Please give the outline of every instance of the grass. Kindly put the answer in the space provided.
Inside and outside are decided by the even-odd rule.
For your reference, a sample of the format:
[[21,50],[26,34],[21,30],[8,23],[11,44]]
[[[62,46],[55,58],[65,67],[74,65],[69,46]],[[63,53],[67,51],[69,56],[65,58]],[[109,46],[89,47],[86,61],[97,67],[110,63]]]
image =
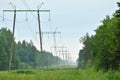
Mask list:
[[48,71],[50,70],[45,71],[41,71],[38,69],[34,70],[24,70],[14,71],[8,72],[6,71],[0,72],[0,80],[120,80],[120,76],[119,78],[120,72],[114,72],[116,73],[111,72],[103,73],[102,71],[96,72],[92,69],[84,70],[78,70],[80,71],[76,70],[57,70],[51,71],[53,70]]

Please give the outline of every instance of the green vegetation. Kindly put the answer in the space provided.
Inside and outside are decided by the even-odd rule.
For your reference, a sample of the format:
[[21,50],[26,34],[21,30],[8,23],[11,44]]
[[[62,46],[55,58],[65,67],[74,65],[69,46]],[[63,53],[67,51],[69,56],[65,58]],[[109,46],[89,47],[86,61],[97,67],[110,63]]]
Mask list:
[[[3,29],[0,29],[0,70],[7,70],[8,68],[9,60],[9,58],[10,54],[9,56],[10,51],[11,41],[12,33],[10,32],[11,31],[5,28],[1,28]],[[14,47],[13,54],[12,67],[12,69],[17,69],[19,64],[18,58],[17,57],[15,53],[15,49]],[[15,44],[15,41],[14,42]]]
[[110,71],[106,73],[102,72],[103,71],[96,72],[92,69],[88,69],[86,70],[79,70],[81,71],[77,70],[62,70],[48,71],[32,70],[28,70],[22,71],[24,70],[18,71],[14,71],[8,72],[4,71],[6,72],[0,72],[0,80],[120,80],[120,72],[115,72],[115,73]]
[[[32,41],[29,42],[29,43],[24,40],[21,43],[19,40],[18,44],[14,39],[14,45],[15,43],[13,51],[12,67],[13,70],[18,69],[29,69],[39,67],[41,67],[42,63],[41,61],[42,55],[41,57],[42,53],[38,50],[37,50],[35,46],[34,46]],[[7,28],[3,28],[1,29],[0,30],[0,71],[8,70],[8,67],[10,55],[11,41],[12,33]],[[64,64],[65,61],[61,60],[59,57],[53,56],[53,54],[49,52],[45,51],[43,51],[44,57],[45,57],[44,62],[44,66],[48,66],[55,65],[59,64],[57,62],[58,60],[61,64],[59,65]]]
[[[65,62],[58,57],[52,55],[52,53],[46,51],[42,52],[44,53],[44,60],[45,70],[43,71],[40,70],[42,64],[41,59],[42,57],[40,51],[39,52],[33,44],[32,41],[28,42],[27,43],[24,39],[21,43],[19,40],[18,44],[14,39],[14,43],[15,45],[13,51],[12,70],[14,71],[5,71],[8,70],[8,67],[10,55],[10,49],[12,33],[6,28],[4,28],[0,29],[0,76],[0,80],[120,80],[120,54],[120,4],[118,1],[118,5],[119,9],[115,11],[112,18],[111,18],[108,16],[103,20],[101,25],[95,30],[96,34],[91,36],[90,37],[88,33],[83,37],[81,38],[80,42],[83,43],[84,46],[82,50],[81,49],[79,53],[78,64],[78,71],[74,66],[70,67],[69,66],[63,67],[65,66],[59,67],[55,65],[59,64],[56,62],[58,61],[61,63],[59,65],[64,63]],[[39,68],[35,70],[33,68]],[[47,67],[50,66],[52,67]]]
[[[25,69],[39,67],[42,65],[42,61],[41,58],[42,60],[42,55],[41,57],[42,53],[41,52],[37,50],[35,46],[34,46],[32,41],[29,42],[31,43],[29,43],[24,40],[21,42],[19,41],[17,44],[16,54],[18,58],[20,61],[19,69],[20,68],[21,69]],[[57,64],[56,59],[58,61],[59,60],[62,64],[63,61],[59,58],[55,56],[53,56],[53,54],[49,52],[43,51],[43,53],[44,57],[45,57],[44,61],[44,65],[47,66],[56,65]]]
[[81,39],[81,41],[84,45],[83,49],[82,50],[81,49],[79,53],[78,64],[78,68],[83,68],[81,69],[93,66],[95,66],[95,68],[97,71],[100,70],[107,71],[112,70],[114,71],[119,70],[120,66],[120,4],[118,1],[118,6],[119,8],[114,14],[112,18],[108,17],[110,16],[106,16],[106,18],[102,21],[102,25],[101,25],[95,30],[96,34],[92,36],[89,36],[87,33],[86,36]]

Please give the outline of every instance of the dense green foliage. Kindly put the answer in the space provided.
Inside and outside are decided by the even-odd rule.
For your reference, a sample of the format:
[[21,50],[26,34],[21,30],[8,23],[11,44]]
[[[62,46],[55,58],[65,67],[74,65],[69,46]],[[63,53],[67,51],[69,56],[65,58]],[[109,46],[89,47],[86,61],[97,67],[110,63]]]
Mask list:
[[120,2],[117,3],[119,8],[118,11],[117,9],[113,16],[116,17],[120,18],[120,6]]
[[95,61],[96,68],[99,69],[109,70],[110,69],[114,70],[118,70],[120,66],[119,63],[120,65],[120,57],[119,59],[120,55],[120,19],[118,18],[113,18],[111,19],[107,19],[103,21],[103,25],[100,26],[96,31],[96,35],[94,36],[93,49],[94,47],[93,52],[93,54]]
[[[12,33],[10,32],[11,31],[5,28],[1,28],[3,29],[0,29],[0,70],[7,70],[8,69],[9,59],[10,47],[11,43],[11,39]],[[14,47],[13,54],[12,67],[12,69],[17,69],[18,67],[18,60],[16,56],[15,49]],[[14,42],[15,44],[15,41]]]
[[17,50],[17,55],[20,61],[20,68],[28,68],[33,67],[31,68],[40,67],[42,64],[42,55],[43,53],[44,66],[46,66],[57,65],[57,61],[63,62],[59,57],[53,56],[53,54],[49,52],[43,51],[42,53],[38,51],[34,45],[33,44],[31,40],[30,43],[29,43],[24,40],[21,44],[21,42],[18,42],[17,48],[16,52]]
[[[41,67],[42,63],[42,55],[43,53],[44,58],[44,66],[56,65],[58,64],[57,61],[60,61],[58,62],[63,63],[64,61],[57,57],[52,55],[52,53],[44,51],[45,52],[42,53],[38,50],[36,48],[33,44],[33,43],[31,40],[29,43],[24,40],[21,43],[20,40],[17,44],[14,40],[13,58],[12,61],[12,69],[26,69],[30,68]],[[11,42],[12,34],[7,28],[3,28],[1,29],[0,30],[0,70],[8,70],[8,67],[10,55]]]
[[80,42],[83,43],[84,46],[82,50],[81,49],[79,53],[78,64],[78,68],[83,68],[81,69],[86,68],[92,66],[92,60],[91,62],[92,56],[90,52],[91,52],[92,45],[91,41],[92,43],[92,37],[89,37],[88,33],[83,37],[81,38]]
[[[17,50],[15,51],[17,51],[17,55],[20,61],[21,62],[23,62],[19,64],[23,65],[21,64],[24,63],[25,63],[30,66],[35,67],[36,65],[36,58],[37,50],[33,44],[32,41],[29,43],[24,40],[21,44],[21,42],[18,42],[17,46]],[[21,65],[21,67],[22,67],[22,66]]]
[[[96,34],[94,36],[90,37],[87,35],[86,34],[85,39],[83,39],[84,48],[80,51],[79,55],[78,64],[79,69],[81,65],[80,63],[83,61],[84,61],[84,63],[85,66],[84,67],[88,64],[87,61],[91,61],[92,64],[93,62],[96,69],[97,70],[101,70],[105,71],[112,70],[118,70],[120,67],[120,3],[118,3],[118,5],[119,9],[115,12],[113,17],[111,19],[108,15],[102,22],[102,25],[101,25],[95,30]],[[82,58],[80,57],[83,56]]]
[[[62,64],[66,61],[61,60],[59,57],[55,56],[53,56],[53,54],[49,52],[43,51],[43,55],[45,59],[44,60],[44,65],[47,66],[61,65],[64,65]],[[41,61],[42,57],[42,55],[41,57],[42,53],[37,53],[36,60],[36,65],[38,66],[42,65]]]

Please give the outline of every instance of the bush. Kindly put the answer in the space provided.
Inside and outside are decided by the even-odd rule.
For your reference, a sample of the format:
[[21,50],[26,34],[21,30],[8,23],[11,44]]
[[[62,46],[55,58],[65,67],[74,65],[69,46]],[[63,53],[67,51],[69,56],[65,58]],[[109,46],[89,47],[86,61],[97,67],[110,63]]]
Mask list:
[[17,70],[16,73],[21,74],[33,74],[36,73],[31,70]]
[[25,63],[20,63],[19,65],[19,69],[32,69],[32,67]]
[[108,76],[108,80],[120,80],[120,75],[119,77],[120,74],[117,72],[109,71],[108,74],[107,78]]

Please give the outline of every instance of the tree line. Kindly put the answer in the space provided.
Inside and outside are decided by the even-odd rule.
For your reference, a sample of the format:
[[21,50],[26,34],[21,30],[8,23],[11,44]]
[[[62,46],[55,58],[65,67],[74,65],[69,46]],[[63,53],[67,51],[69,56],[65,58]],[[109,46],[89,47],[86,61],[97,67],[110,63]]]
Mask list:
[[[14,38],[14,47],[13,52],[12,67],[13,71],[15,69],[25,69],[32,68],[41,67],[42,63],[42,59],[41,61],[42,56],[41,55],[42,53],[38,50],[37,49],[34,45],[32,41],[29,42],[25,41],[26,40],[16,42]],[[5,28],[1,28],[0,31],[0,70],[8,70],[9,63],[10,53],[11,43],[12,33],[9,29]],[[58,57],[53,55],[51,52],[43,51],[44,57],[44,65],[47,66],[56,65],[59,63],[57,62],[58,60],[61,64],[65,62]]]
[[88,32],[84,37],[83,36],[80,40],[80,42],[82,42],[84,46],[82,50],[79,51],[79,57],[77,61],[78,61],[78,68],[80,69],[89,68],[87,67],[92,67],[94,66],[96,70],[104,70],[102,71],[116,70],[120,69],[120,2],[117,2],[118,6],[118,11],[117,9],[111,18],[108,16],[103,20],[101,25],[99,26],[98,27],[95,31],[95,35],[89,36]]

